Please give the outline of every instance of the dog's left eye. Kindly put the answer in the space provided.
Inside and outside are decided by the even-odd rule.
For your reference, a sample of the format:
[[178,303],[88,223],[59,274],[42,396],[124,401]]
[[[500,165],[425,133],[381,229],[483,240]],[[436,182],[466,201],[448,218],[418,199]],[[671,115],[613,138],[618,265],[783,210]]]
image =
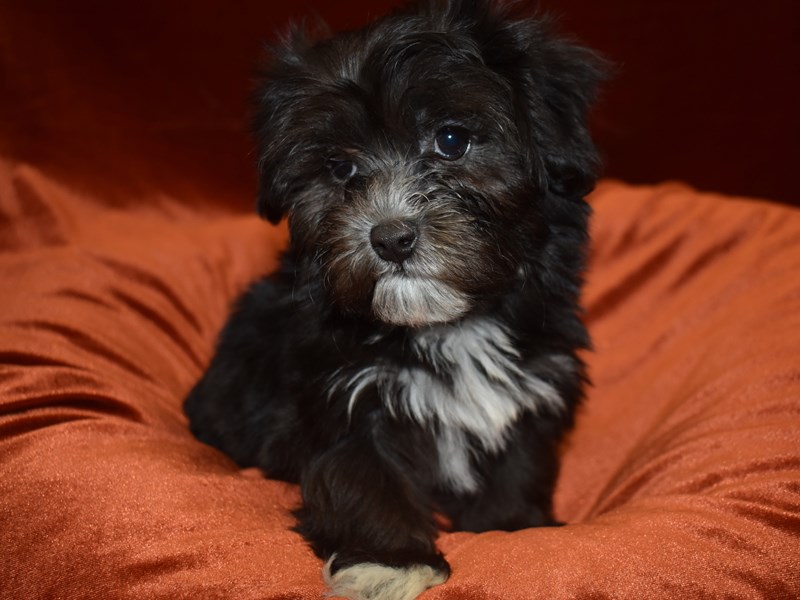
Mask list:
[[354,162],[345,160],[336,160],[332,159],[328,161],[328,166],[334,178],[342,182],[346,181],[355,176],[358,170],[357,166]]
[[434,151],[440,156],[448,160],[455,160],[462,157],[470,149],[470,132],[463,127],[453,126],[447,126],[438,131],[434,139]]

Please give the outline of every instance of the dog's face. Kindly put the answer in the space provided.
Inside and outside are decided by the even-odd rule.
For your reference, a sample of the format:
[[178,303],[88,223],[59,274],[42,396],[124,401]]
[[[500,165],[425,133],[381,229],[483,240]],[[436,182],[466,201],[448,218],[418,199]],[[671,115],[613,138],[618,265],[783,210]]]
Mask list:
[[550,37],[540,21],[520,19],[481,0],[432,1],[387,17],[364,30],[312,42],[296,33],[276,55],[260,92],[257,121],[261,174],[260,212],[275,222],[288,212],[294,254],[321,278],[332,302],[344,311],[370,316],[388,324],[414,327],[452,321],[491,303],[536,267],[553,227],[553,202],[578,202],[594,181],[594,150],[585,129],[585,112],[599,74],[589,52]]

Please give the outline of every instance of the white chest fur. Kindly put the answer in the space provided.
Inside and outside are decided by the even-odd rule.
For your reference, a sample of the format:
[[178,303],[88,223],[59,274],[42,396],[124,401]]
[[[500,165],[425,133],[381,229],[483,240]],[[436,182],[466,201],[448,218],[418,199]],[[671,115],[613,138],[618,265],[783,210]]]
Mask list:
[[388,411],[394,416],[402,415],[424,426],[436,429],[440,475],[453,491],[468,492],[477,490],[479,482],[471,464],[470,456],[477,450],[493,453],[499,452],[505,447],[510,429],[523,411],[534,411],[543,406],[558,409],[562,407],[562,400],[554,387],[526,370],[520,364],[520,357],[504,327],[491,318],[476,318],[453,325],[444,325],[420,330],[413,339],[412,349],[425,366],[404,367],[377,365],[362,370],[343,381],[338,378],[333,388],[348,389],[351,410],[365,386],[375,384]]

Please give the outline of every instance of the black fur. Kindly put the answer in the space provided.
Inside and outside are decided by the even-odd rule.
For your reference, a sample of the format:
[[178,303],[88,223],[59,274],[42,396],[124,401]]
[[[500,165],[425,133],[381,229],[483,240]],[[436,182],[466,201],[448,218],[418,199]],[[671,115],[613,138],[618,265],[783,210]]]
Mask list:
[[[545,19],[524,17],[520,4],[501,6],[482,0],[431,0],[392,14],[359,31],[313,41],[297,30],[274,53],[259,93],[256,133],[259,145],[261,185],[258,210],[274,223],[288,213],[292,240],[279,272],[256,283],[241,299],[223,331],[211,366],[185,402],[193,433],[246,466],[259,466],[268,476],[301,483],[303,499],[296,526],[321,558],[337,555],[331,571],[367,561],[396,566],[428,564],[447,574],[449,568],[435,546],[434,510],[448,515],[457,530],[515,529],[552,524],[551,496],[557,472],[557,448],[580,398],[585,373],[576,352],[590,343],[580,319],[579,296],[590,211],[583,198],[596,181],[597,157],[586,127],[586,113],[602,74],[602,63],[590,52],[553,36]],[[453,486],[439,468],[443,418],[421,421],[399,403],[403,373],[426,374],[446,389],[456,389],[454,366],[416,342],[422,334],[435,346],[465,324],[485,322],[506,333],[514,349],[493,349],[514,382],[525,375],[558,393],[559,407],[537,401],[536,410],[524,409],[502,433],[502,449],[486,450],[472,431],[463,437],[477,489]],[[420,231],[419,264],[389,265],[374,256],[367,239],[355,239],[359,220],[380,211],[406,210]],[[471,147],[462,159],[448,161],[435,154],[431,141],[441,128],[453,124],[469,130]],[[413,270],[424,271],[434,297],[444,287],[450,295],[429,299],[413,285],[402,291]],[[377,279],[399,277],[384,306],[374,297]],[[414,306],[395,323],[391,313],[406,292]],[[344,180],[330,169],[344,161],[355,164],[355,175]],[[479,376],[494,377],[470,353]],[[354,393],[359,373],[372,376]]]

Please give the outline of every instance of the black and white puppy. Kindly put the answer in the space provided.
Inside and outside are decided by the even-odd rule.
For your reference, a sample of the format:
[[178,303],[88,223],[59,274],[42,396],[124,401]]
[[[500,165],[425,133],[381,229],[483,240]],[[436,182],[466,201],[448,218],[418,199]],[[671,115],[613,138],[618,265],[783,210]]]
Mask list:
[[303,501],[296,528],[326,562],[325,577],[334,594],[356,599],[407,600],[448,578],[450,568],[435,546],[437,511],[461,531],[510,530],[552,524],[551,497],[557,472],[557,448],[582,394],[584,367],[576,352],[589,344],[578,306],[589,210],[583,198],[594,185],[598,160],[584,120],[603,67],[591,52],[552,36],[545,20],[526,16],[520,3],[493,3],[486,0],[428,0],[391,14],[359,31],[314,40],[297,31],[276,50],[259,92],[257,117],[261,186],[258,210],[273,223],[288,215],[292,241],[278,272],[256,283],[238,302],[209,368],[185,402],[193,433],[242,464],[259,466],[268,476],[301,483]]

